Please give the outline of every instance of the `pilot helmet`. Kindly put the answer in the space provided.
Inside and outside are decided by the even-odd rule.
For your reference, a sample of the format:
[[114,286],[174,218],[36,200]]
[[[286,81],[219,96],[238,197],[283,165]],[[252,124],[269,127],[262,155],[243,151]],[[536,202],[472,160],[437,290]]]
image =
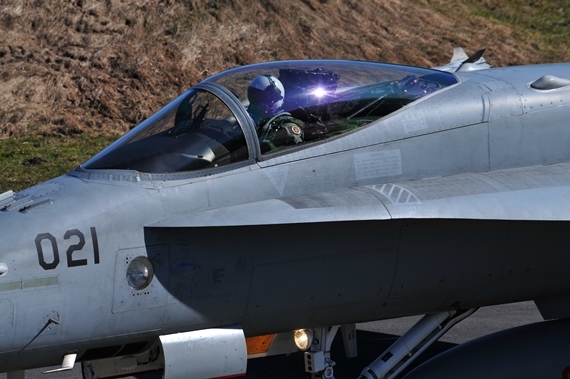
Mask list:
[[249,85],[247,94],[249,102],[248,110],[255,122],[259,124],[259,122],[276,114],[282,109],[285,92],[283,84],[276,77],[269,75],[259,75]]

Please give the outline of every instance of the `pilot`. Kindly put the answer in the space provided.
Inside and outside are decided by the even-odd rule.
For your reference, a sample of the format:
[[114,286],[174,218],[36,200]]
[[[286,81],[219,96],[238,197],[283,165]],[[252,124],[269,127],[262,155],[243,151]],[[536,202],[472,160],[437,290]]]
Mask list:
[[262,153],[273,150],[282,146],[299,144],[303,142],[303,122],[295,118],[290,113],[283,111],[283,106],[285,91],[283,84],[276,77],[269,75],[259,75],[250,84],[248,88],[248,99],[249,101],[248,112],[256,125]]

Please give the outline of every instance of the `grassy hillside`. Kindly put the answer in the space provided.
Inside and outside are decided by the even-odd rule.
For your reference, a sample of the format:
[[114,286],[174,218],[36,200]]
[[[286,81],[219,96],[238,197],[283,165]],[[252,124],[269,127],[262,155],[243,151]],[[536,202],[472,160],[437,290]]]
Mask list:
[[[213,73],[239,65],[275,59],[335,58],[382,61],[425,66],[439,65],[448,61],[454,46],[463,46],[469,54],[480,48],[487,48],[486,59],[495,66],[570,61],[569,33],[570,1],[488,0],[451,2],[442,0],[233,0],[146,0],[60,0],[38,1],[2,0],[0,4],[0,163],[3,167],[16,156],[8,152],[7,139],[37,144],[38,137],[51,141],[44,148],[70,142],[69,137],[81,136],[88,141],[93,136],[111,137],[124,133],[185,89]],[[61,167],[63,171],[84,160],[84,154],[69,162],[65,157]],[[34,161],[39,173],[46,164],[41,156]],[[0,181],[0,191],[6,189],[7,173]],[[14,166],[22,168],[28,156]]]

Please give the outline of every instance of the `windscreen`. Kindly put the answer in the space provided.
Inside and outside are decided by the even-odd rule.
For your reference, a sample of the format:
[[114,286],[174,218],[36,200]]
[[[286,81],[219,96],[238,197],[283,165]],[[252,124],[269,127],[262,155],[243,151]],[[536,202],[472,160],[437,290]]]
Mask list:
[[116,143],[86,163],[84,167],[90,169],[123,169],[154,173],[161,173],[196,170],[221,166],[248,159],[248,150],[243,132],[232,112],[218,97],[207,91],[191,89],[142,124]]

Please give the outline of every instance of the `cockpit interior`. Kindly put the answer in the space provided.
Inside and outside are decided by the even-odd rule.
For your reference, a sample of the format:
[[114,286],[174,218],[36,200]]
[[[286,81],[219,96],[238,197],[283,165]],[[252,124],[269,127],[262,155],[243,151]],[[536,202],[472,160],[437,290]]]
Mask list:
[[[300,148],[359,129],[389,115],[421,98],[458,83],[457,77],[450,73],[421,68],[378,63],[350,61],[286,61],[255,64],[222,72],[191,88],[83,165],[85,169],[133,170],[150,173],[166,173],[192,171],[223,166],[252,159],[262,160],[273,154],[286,152],[293,147]],[[266,119],[256,119],[252,114],[253,105],[248,97],[248,89],[254,79],[262,74],[280,83],[275,98],[280,102],[274,113],[282,113],[294,120],[298,128],[292,131],[303,136],[294,143],[271,144],[271,148],[261,149],[259,139],[265,123],[276,114],[267,115]]]

